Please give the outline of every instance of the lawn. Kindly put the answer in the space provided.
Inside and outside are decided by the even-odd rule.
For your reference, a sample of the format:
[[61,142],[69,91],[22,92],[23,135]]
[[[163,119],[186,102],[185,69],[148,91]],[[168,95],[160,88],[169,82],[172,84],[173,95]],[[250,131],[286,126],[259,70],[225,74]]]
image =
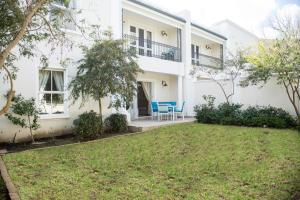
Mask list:
[[265,199],[300,199],[300,136],[298,132],[290,130],[282,130],[193,124],[181,124],[150,131],[140,134],[110,138],[86,143],[28,151],[6,155],[4,159],[10,174],[21,195],[21,199],[39,200],[44,199]]

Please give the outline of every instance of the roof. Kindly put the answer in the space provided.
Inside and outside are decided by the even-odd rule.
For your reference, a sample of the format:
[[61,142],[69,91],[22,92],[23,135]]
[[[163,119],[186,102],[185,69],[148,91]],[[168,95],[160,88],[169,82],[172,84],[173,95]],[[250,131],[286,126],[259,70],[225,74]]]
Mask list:
[[[171,13],[158,8],[143,2],[138,0],[126,0],[128,1],[144,7],[159,13],[174,19],[178,21],[186,23],[186,20],[183,18],[179,16],[172,14]],[[222,35],[215,32],[197,24],[193,23],[191,23],[192,26],[199,29],[214,35],[225,40],[227,40],[227,38]]]
[[196,28],[200,29],[204,31],[214,35],[225,40],[226,40],[228,39],[224,36],[220,34],[206,28],[197,24],[193,23],[190,24]]
[[137,0],[128,0],[128,1],[139,5],[147,8],[162,14],[174,19],[178,21],[183,22],[185,23],[186,21],[184,18],[180,17],[165,11],[160,9],[148,4],[142,2]]
[[213,26],[216,26],[223,23],[227,23],[243,31],[244,32],[249,34],[258,39],[258,36],[257,36],[253,33],[246,29],[234,22],[228,19],[226,19],[221,21],[220,21],[214,24]]

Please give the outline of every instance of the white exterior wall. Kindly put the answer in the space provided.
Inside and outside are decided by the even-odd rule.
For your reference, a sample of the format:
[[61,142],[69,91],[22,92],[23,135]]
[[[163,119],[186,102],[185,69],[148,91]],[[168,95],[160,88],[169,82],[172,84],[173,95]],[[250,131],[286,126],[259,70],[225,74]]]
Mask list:
[[[295,115],[295,112],[289,100],[284,88],[276,84],[276,80],[272,79],[270,82],[263,87],[259,86],[251,86],[244,88],[237,85],[235,87],[235,95],[230,99],[235,103],[239,103],[244,105],[244,109],[250,106],[271,106],[284,109],[290,113],[290,114]],[[216,97],[215,103],[218,105],[225,102],[226,100],[223,94],[221,88],[217,84],[212,81],[208,80],[203,80],[195,82],[195,91],[194,91],[196,95],[194,104],[197,105],[205,103],[204,99],[201,97],[204,95],[211,95]],[[222,82],[226,84],[225,89],[228,93],[231,92],[232,86],[230,82]]]
[[216,24],[211,29],[215,30],[220,33],[226,37],[227,37],[228,41],[226,45],[228,51],[235,53],[238,48],[253,48],[258,43],[259,39],[259,38],[255,36],[255,35],[240,27],[232,22],[228,20],[225,20],[221,22]]
[[[186,11],[178,15],[184,18],[187,22],[182,22],[171,17],[125,0],[77,0],[77,9],[82,11],[76,15],[77,22],[85,19],[85,30],[88,32],[91,25],[100,25],[102,30],[112,29],[114,38],[121,38],[123,33],[128,33],[130,24],[143,29],[153,32],[153,41],[177,47],[177,28],[181,29],[182,35],[182,62],[174,62],[151,57],[139,56],[138,63],[145,73],[138,76],[138,81],[148,81],[153,82],[153,100],[162,101],[177,101],[179,105],[186,100],[186,115],[192,115],[194,103],[194,79],[190,76],[191,64],[191,50],[192,32],[201,38],[205,38],[212,42],[212,46],[216,45],[223,44],[224,40],[202,30],[197,31],[191,27],[190,11]],[[49,137],[56,136],[70,132],[73,125],[73,120],[77,118],[82,112],[93,110],[98,111],[98,103],[91,101],[86,102],[85,106],[79,109],[79,102],[73,105],[68,101],[68,112],[58,117],[51,116],[43,116],[40,120],[41,128],[34,132],[37,137]],[[71,49],[63,49],[58,48],[53,55],[49,57],[49,69],[61,69],[65,71],[67,79],[66,87],[75,76],[77,71],[77,61],[81,59],[83,55],[77,45],[82,44],[88,45],[92,43],[85,40],[78,31],[67,31],[68,38],[74,41],[74,47]],[[29,59],[23,58],[16,63],[20,69],[17,80],[15,82],[15,89],[17,94],[21,94],[27,98],[33,97],[37,100],[39,91],[39,76],[38,72],[40,65],[39,60],[39,56]],[[17,132],[17,142],[29,140],[30,136],[28,131],[20,128],[11,124],[4,116],[0,116],[0,142],[10,142]],[[106,116],[117,111],[108,109],[109,98],[103,99],[103,114]],[[50,49],[49,44],[42,44],[37,44],[36,48],[44,53]],[[64,58],[70,58],[73,62],[69,63],[66,68],[61,67],[60,60]],[[169,35],[163,37],[160,31],[164,31]],[[162,86],[162,81],[166,81],[169,86]],[[1,92],[6,91],[5,86],[0,88]],[[200,46],[204,44],[199,41]],[[130,115],[125,111],[120,111],[122,112]],[[219,56],[219,52],[215,55]]]
[[[105,8],[117,7],[119,0],[89,0],[87,1],[79,0],[77,4],[77,8],[82,9],[82,13],[76,16],[77,21],[84,17],[86,20],[86,26],[94,24],[101,25],[102,29],[106,30],[109,26],[118,36],[121,29],[115,28],[120,26],[115,22],[120,19],[115,15],[121,14],[121,12],[113,9],[110,10]],[[34,134],[38,137],[50,137],[70,133],[73,124],[73,120],[77,118],[79,114],[82,114],[83,112],[93,110],[98,112],[98,102],[89,101],[80,109],[80,101],[73,105],[68,100],[68,111],[66,114],[54,117],[42,116],[39,122],[41,126]],[[26,98],[33,98],[38,99],[39,81],[39,77],[38,72],[40,68],[39,56],[30,59],[24,58],[20,59],[16,64],[19,68],[16,81],[14,82],[16,94],[21,94]],[[74,41],[74,47],[71,49],[66,48],[62,49],[58,48],[53,55],[49,57],[49,69],[63,69],[67,75],[66,79],[68,84],[75,76],[77,71],[77,66],[76,62],[82,58],[82,54],[81,49],[76,46],[80,43],[88,44],[80,34],[75,32],[68,33],[68,38]],[[4,116],[0,116],[0,142],[7,142],[11,141],[16,133],[17,133],[16,141],[18,142],[30,139],[30,134],[28,130],[15,126]],[[35,48],[47,55],[50,48],[48,44],[39,43]],[[109,99],[103,99],[103,113],[105,117],[110,114],[111,110],[107,109]],[[65,68],[60,65],[60,59],[69,58],[75,63],[71,63]],[[4,94],[5,88],[1,90],[1,94]],[[109,14],[114,10],[113,17]],[[0,105],[3,105],[3,99],[0,103]]]
[[[295,115],[295,112],[289,100],[284,88],[276,84],[276,79],[274,76],[264,87],[256,86],[250,86],[243,88],[238,86],[240,80],[244,79],[236,80],[235,93],[231,100],[231,101],[235,103],[239,103],[243,104],[245,108],[249,106],[271,106],[281,108],[289,112],[290,114]],[[256,36],[241,28],[235,24],[227,20],[216,24],[213,30],[218,30],[220,33],[228,38],[227,47],[231,52],[235,53],[238,48],[248,48],[248,47],[253,49],[259,40]],[[202,97],[204,95],[211,95],[216,97],[216,105],[225,102],[225,97],[220,88],[217,84],[210,80],[203,80],[195,82],[194,92],[196,95],[194,105],[205,103]],[[225,90],[229,93],[231,90],[232,85],[228,82],[222,82],[226,83]]]

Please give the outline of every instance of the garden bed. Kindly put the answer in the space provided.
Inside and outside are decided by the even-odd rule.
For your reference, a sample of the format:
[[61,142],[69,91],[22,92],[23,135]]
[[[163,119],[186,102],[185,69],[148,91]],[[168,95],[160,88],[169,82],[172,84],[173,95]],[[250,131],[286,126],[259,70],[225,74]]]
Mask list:
[[143,199],[147,198],[154,199],[181,199],[185,198],[192,199],[300,199],[300,137],[298,132],[291,130],[283,130],[195,124],[180,124],[175,126],[165,127],[139,134],[110,138],[83,143],[40,149],[8,154],[3,157],[15,186],[19,189],[21,199],[71,199],[75,197],[79,199]]

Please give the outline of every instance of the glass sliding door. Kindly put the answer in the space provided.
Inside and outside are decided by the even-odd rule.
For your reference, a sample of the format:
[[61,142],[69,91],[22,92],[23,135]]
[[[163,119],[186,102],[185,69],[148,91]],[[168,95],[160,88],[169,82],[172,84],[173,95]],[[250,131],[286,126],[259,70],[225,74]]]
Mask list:
[[145,55],[145,48],[144,50],[145,46],[145,44],[144,40],[145,42],[144,35],[145,37],[144,30],[145,29],[139,29],[138,33],[139,43],[138,41],[139,45],[138,44],[139,48],[139,55]]

